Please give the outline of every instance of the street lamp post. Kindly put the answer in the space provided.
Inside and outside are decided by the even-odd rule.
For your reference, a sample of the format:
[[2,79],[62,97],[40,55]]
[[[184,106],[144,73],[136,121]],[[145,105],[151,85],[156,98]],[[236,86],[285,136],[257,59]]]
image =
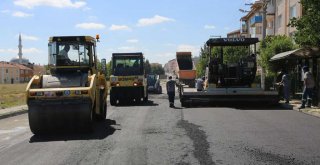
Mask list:
[[[263,17],[262,20],[262,39],[263,41],[266,37],[267,21],[266,17],[267,15],[267,10],[268,4],[270,0],[262,0],[262,11],[263,9],[262,14],[263,14],[262,17]],[[264,91],[265,89],[265,72],[266,72],[264,68],[262,66],[261,68],[261,87]],[[261,45],[264,47],[267,45],[263,44]]]

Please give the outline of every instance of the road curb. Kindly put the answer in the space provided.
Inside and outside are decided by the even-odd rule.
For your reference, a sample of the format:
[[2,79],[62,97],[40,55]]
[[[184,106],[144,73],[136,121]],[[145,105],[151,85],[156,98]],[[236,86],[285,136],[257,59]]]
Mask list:
[[6,113],[0,114],[0,120],[3,119],[15,116],[22,114],[27,113],[28,109],[26,107],[22,107],[16,110],[13,110]]
[[296,106],[290,104],[280,103],[281,107],[287,109],[291,109],[305,114],[313,116],[320,118],[320,112],[316,112],[311,108],[300,109]]

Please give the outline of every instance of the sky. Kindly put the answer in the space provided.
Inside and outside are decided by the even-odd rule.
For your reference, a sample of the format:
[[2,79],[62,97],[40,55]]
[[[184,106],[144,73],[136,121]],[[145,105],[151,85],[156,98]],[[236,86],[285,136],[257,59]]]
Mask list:
[[23,45],[23,57],[28,58],[32,63],[39,64],[47,64],[48,60],[48,38],[51,36],[76,36],[87,35],[94,36],[99,33],[101,41],[97,44],[98,58],[105,58],[110,61],[112,53],[118,52],[143,52],[146,58],[152,63],[159,63],[164,64],[175,57],[176,51],[192,51],[193,56],[198,56],[201,46],[212,36],[220,36],[225,37],[227,33],[240,28],[240,18],[246,14],[242,13],[238,9],[249,10],[250,6],[244,5],[255,0],[0,0],[0,61],[9,61],[18,54],[18,36],[21,32]]

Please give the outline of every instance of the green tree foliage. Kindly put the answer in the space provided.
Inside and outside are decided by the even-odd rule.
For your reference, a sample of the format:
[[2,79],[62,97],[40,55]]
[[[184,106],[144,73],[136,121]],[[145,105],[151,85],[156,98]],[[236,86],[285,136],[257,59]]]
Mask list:
[[109,61],[106,66],[107,73],[106,71],[107,75],[106,76],[108,80],[112,73],[112,63],[113,62]]
[[198,65],[197,63],[196,68],[197,77],[201,77],[205,75],[205,72],[206,66],[208,62],[209,53],[209,49],[206,44],[201,48],[200,52]]
[[150,74],[151,72],[151,66],[149,61],[148,58],[145,62],[145,72],[146,74]]
[[[236,63],[242,58],[246,57],[250,55],[250,51],[249,47],[239,46],[232,46],[234,47],[228,46],[223,48],[223,53],[224,63]],[[218,51],[217,47],[216,49],[216,53]]]
[[161,66],[163,65],[155,64],[151,64],[151,73],[154,74],[163,75],[165,72],[163,67]]
[[289,26],[298,28],[297,29],[297,31],[294,36],[295,38],[296,43],[302,46],[312,46],[319,47],[320,45],[320,4],[319,0],[301,0],[300,2],[302,6],[303,10],[303,15],[299,18],[292,18],[290,21]]
[[284,36],[267,36],[260,44],[260,54],[258,62],[260,66],[267,70],[267,75],[269,74],[273,74],[274,71],[273,71],[271,63],[268,61],[275,55],[284,52],[292,50],[296,48],[294,44],[290,38],[286,36],[282,35]]

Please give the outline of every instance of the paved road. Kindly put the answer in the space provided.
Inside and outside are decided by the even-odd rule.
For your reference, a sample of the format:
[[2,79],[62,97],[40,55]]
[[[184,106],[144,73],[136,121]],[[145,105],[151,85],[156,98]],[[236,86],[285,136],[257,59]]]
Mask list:
[[120,106],[116,107],[108,105],[109,110],[107,120],[101,123],[96,123],[93,134],[73,133],[56,135],[34,136],[29,130],[26,114],[0,120],[0,164],[30,164],[34,165],[41,164],[117,164],[136,164],[140,165],[147,164],[320,164],[320,118],[311,116],[295,111],[280,109],[260,109],[216,107],[212,108],[192,108],[184,109],[180,108],[172,109],[168,108],[166,95],[150,95],[151,100],[148,104],[135,106]]

